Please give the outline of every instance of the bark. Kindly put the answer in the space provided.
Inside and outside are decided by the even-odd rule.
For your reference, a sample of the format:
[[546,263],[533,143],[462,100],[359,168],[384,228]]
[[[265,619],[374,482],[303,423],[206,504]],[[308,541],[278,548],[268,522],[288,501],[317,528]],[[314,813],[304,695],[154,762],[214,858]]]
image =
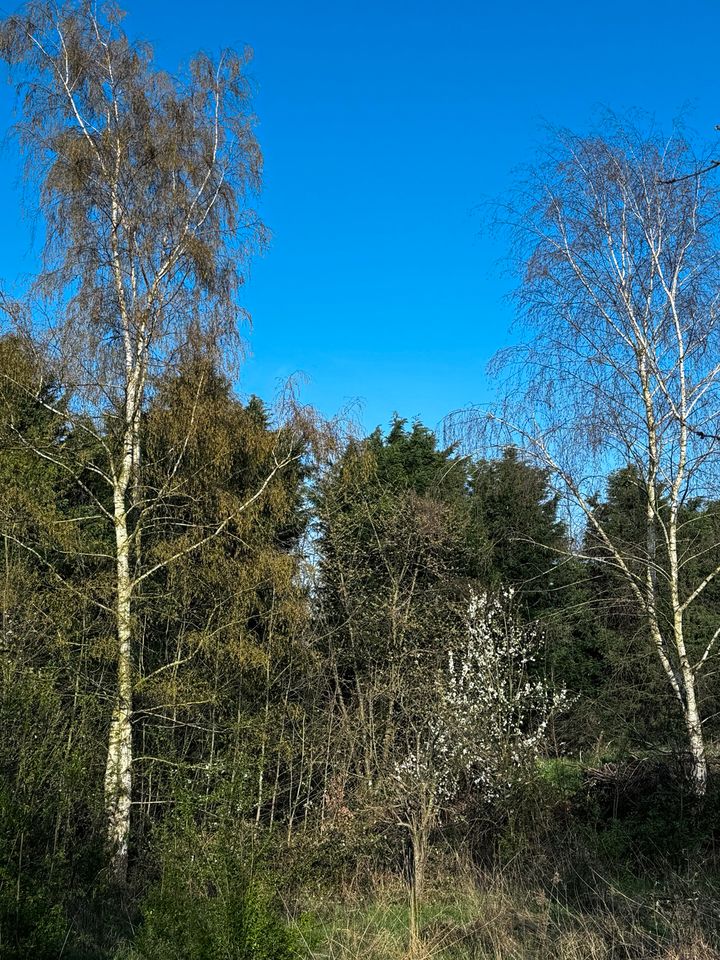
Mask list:
[[[132,607],[133,581],[131,571],[131,538],[128,526],[128,496],[132,479],[138,475],[139,437],[136,429],[141,377],[137,369],[133,371],[128,362],[129,388],[126,403],[126,422],[121,469],[115,480],[113,494],[116,558],[117,685],[109,736],[105,783],[106,828],[113,872],[118,882],[124,883],[127,877],[132,791],[132,729],[133,707],[132,646]],[[126,349],[126,356],[130,357],[130,350]]]
[[410,840],[409,889],[409,950],[410,956],[414,955],[418,949],[420,942],[420,907],[423,895],[424,879],[427,856],[427,826],[424,818],[421,814],[421,822],[410,824]]
[[690,757],[690,785],[694,796],[699,799],[703,798],[706,792],[708,771],[701,717],[698,708],[696,690],[696,678],[685,654],[681,666],[684,683],[684,715],[688,736],[688,741]]
[[129,848],[132,777],[132,709],[131,608],[130,545],[123,493],[115,492],[115,511],[117,562],[117,679],[116,699],[110,727],[105,782],[105,798],[108,842],[111,849],[113,871],[118,881],[122,882],[126,880]]

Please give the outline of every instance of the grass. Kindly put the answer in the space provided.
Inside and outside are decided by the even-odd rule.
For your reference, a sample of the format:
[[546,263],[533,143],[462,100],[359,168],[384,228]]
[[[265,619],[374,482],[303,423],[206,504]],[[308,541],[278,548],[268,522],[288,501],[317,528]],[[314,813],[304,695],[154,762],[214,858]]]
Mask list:
[[385,882],[365,897],[349,895],[332,907],[326,907],[302,930],[308,960],[645,960],[720,960],[720,904],[712,889],[701,891],[673,881],[635,883],[631,893],[596,875],[582,898],[570,897],[562,881],[543,885],[505,874],[472,878],[469,874],[450,883],[438,883],[428,891],[421,918],[422,941],[411,950],[408,941],[408,915],[401,887]]

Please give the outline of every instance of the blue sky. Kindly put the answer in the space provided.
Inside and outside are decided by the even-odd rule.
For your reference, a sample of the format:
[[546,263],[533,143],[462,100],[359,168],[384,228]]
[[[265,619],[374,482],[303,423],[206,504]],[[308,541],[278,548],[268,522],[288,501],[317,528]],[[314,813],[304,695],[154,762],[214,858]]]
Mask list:
[[[435,427],[450,410],[492,397],[484,369],[493,352],[511,340],[512,309],[504,297],[512,281],[502,273],[503,241],[486,231],[487,201],[511,191],[519,166],[531,160],[542,140],[544,123],[586,129],[598,107],[646,109],[663,125],[682,110],[702,138],[711,138],[720,117],[720,83],[716,77],[720,11],[716,0],[618,2],[474,3],[464,0],[272,1],[125,0],[128,33],[152,41],[159,64],[173,70],[196,50],[250,44],[256,52],[252,67],[259,136],[265,155],[265,188],[259,209],[274,235],[268,253],[253,263],[244,301],[254,319],[239,389],[271,398],[284,378],[301,371],[309,378],[301,395],[328,416],[357,399],[365,428],[387,423],[394,410]],[[32,267],[29,226],[23,215],[14,149],[5,147],[0,185],[2,275],[10,282]],[[0,87],[0,125],[9,123],[13,92]]]

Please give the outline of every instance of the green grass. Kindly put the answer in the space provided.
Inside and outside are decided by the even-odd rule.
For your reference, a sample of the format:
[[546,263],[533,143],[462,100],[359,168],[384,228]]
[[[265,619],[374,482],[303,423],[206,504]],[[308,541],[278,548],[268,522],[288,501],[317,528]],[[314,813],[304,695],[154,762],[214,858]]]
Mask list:
[[538,760],[537,767],[537,772],[541,780],[555,788],[562,797],[570,798],[582,787],[584,768],[579,761],[569,758],[548,758]]
[[372,896],[350,898],[324,909],[302,923],[302,938],[308,960],[460,960],[658,960],[717,960],[720,955],[720,905],[710,889],[702,893],[666,879],[662,887],[648,879],[630,892],[602,878],[595,878],[595,888],[581,906],[571,901],[560,881],[554,890],[497,875],[472,882],[467,878],[436,885],[429,893],[421,914],[421,942],[410,952],[408,934],[408,912],[401,887],[379,889]]

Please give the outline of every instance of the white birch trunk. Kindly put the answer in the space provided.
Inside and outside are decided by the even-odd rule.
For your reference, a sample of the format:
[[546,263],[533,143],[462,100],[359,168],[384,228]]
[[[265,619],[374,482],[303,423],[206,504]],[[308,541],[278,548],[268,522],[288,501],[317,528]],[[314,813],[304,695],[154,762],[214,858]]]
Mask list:
[[682,617],[676,614],[675,640],[678,651],[683,690],[683,696],[681,701],[687,733],[690,759],[690,785],[694,796],[699,799],[705,796],[708,772],[702,724],[697,699],[697,677],[695,671],[691,665],[685,648]]
[[691,695],[686,709],[686,723],[688,734],[691,761],[690,780],[694,796],[698,798],[703,798],[706,792],[708,771],[704,740],[699,712],[697,706],[694,687],[690,686],[688,691]]
[[129,847],[132,776],[132,671],[131,648],[131,609],[130,542],[128,534],[124,495],[121,490],[115,490],[116,567],[117,583],[117,681],[116,698],[110,727],[105,782],[105,799],[108,843],[111,848],[113,871],[120,883],[126,880]]

